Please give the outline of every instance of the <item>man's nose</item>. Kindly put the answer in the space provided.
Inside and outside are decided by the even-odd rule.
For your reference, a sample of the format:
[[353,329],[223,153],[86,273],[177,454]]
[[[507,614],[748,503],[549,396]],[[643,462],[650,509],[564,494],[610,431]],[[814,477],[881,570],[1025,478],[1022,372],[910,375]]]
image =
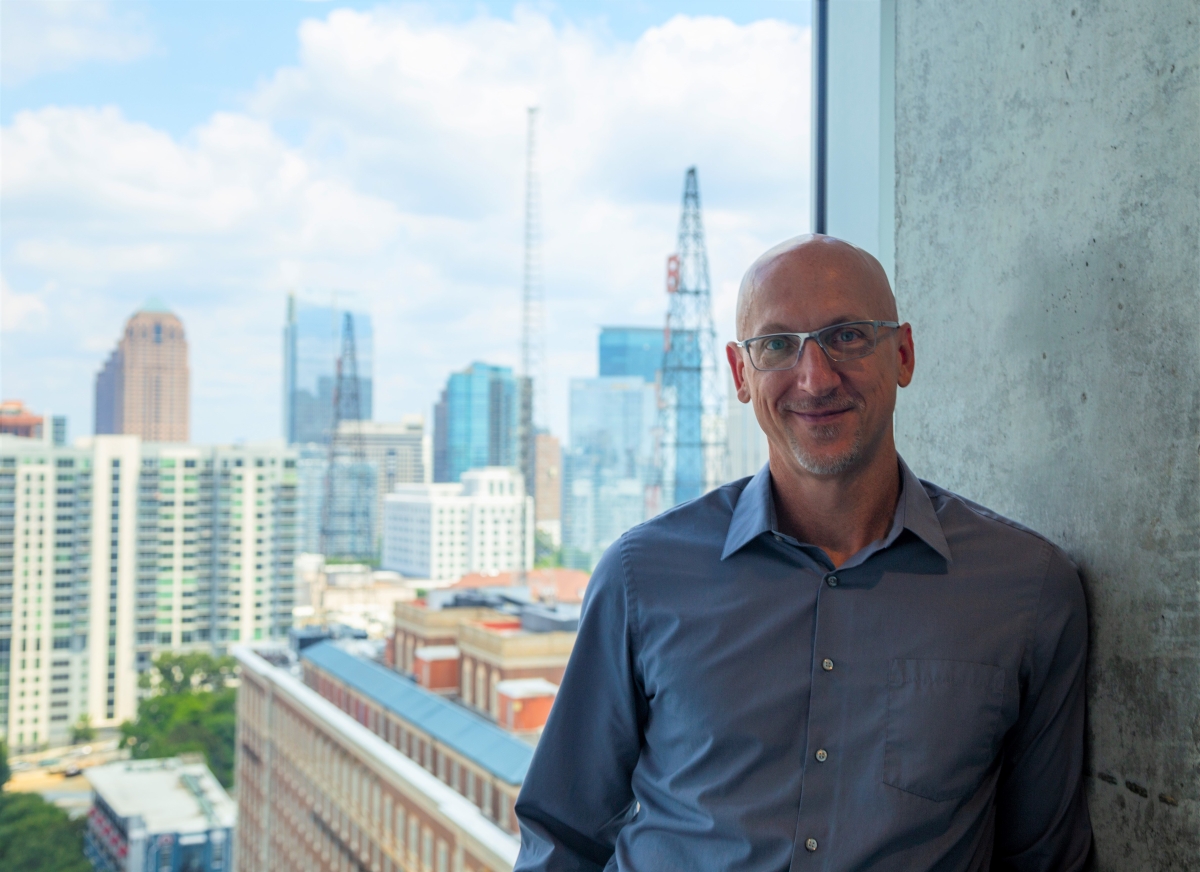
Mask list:
[[794,370],[797,386],[809,394],[816,396],[826,396],[840,386],[840,377],[829,358],[816,340],[810,337],[804,343],[800,357]]

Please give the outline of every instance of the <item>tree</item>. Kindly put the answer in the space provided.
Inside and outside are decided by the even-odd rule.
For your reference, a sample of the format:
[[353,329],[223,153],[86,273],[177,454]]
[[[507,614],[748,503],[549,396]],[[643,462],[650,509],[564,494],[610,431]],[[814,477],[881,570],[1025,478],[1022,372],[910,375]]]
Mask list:
[[[11,771],[7,759],[7,746],[4,740],[0,738],[0,791],[2,791],[4,786],[8,781],[11,776]],[[0,797],[2,797],[2,792],[0,792]]]
[[143,673],[139,679],[140,686],[144,689],[152,689],[158,693],[171,694],[197,690],[204,691],[215,691],[230,686],[236,677],[237,662],[235,658],[228,656],[218,658],[203,652],[177,654],[168,652],[158,656],[149,670]]
[[550,534],[541,530],[535,530],[535,568],[556,568],[562,566],[562,548],[556,547]]
[[45,800],[37,793],[0,793],[0,870],[21,870],[25,872],[92,872],[92,867],[83,854],[83,836],[86,825],[86,817],[72,821],[65,812]]
[[121,732],[133,758],[140,759],[168,757],[187,752],[202,752],[214,776],[226,787],[232,786],[236,729],[236,689],[231,686],[235,680],[236,659],[230,657],[216,658],[204,653],[182,654],[165,653],[159,656],[139,681],[152,692],[139,703],[136,720],[122,724]]
[[71,731],[71,740],[72,744],[78,744],[92,741],[95,737],[95,729],[91,726],[90,716],[82,713]]

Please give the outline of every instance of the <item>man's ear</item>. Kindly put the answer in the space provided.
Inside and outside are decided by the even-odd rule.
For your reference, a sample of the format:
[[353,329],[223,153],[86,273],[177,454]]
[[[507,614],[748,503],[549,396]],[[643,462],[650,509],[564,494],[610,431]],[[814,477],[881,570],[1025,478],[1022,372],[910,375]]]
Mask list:
[[739,401],[743,403],[750,403],[751,396],[746,379],[745,361],[741,351],[734,342],[729,342],[726,347],[727,357]]
[[905,388],[911,383],[915,367],[915,353],[911,325],[905,322],[898,329],[897,345],[898,365],[898,387]]

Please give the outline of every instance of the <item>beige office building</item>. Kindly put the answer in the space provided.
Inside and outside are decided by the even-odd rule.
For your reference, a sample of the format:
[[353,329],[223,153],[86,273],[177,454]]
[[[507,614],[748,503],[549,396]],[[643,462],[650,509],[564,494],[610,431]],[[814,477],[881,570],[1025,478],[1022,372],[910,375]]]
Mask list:
[[180,319],[159,303],[152,301],[129,318],[122,337],[95,380],[95,434],[137,435],[147,442],[188,442],[190,426],[190,396],[187,340]]

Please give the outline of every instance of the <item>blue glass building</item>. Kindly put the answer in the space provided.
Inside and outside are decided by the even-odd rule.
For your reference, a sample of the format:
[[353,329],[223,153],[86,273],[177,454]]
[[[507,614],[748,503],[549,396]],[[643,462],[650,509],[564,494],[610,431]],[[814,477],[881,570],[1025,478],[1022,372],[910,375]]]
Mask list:
[[[345,310],[328,305],[320,305],[289,295],[284,337],[284,436],[288,444],[323,443],[328,441],[332,418],[333,395],[336,379],[336,362],[341,350],[342,321]],[[359,378],[359,420],[371,420],[373,401],[373,332],[369,314],[352,312],[355,337],[357,370]],[[341,417],[346,420],[354,418],[349,408],[343,408]]]
[[662,367],[664,351],[664,330],[660,327],[602,327],[599,339],[599,373],[600,377],[615,376],[638,376],[652,385],[657,379]]
[[655,480],[654,468],[657,405],[655,385],[636,375],[621,377],[606,377],[571,380],[569,417],[570,445],[564,456],[563,501],[563,529],[564,563],[574,568],[591,570],[605,549],[624,531],[646,519],[646,486]]
[[433,459],[433,477],[435,482],[458,482],[464,471],[485,466],[520,466],[520,444],[521,379],[515,376],[511,368],[475,362],[462,372],[451,375],[434,410]]

